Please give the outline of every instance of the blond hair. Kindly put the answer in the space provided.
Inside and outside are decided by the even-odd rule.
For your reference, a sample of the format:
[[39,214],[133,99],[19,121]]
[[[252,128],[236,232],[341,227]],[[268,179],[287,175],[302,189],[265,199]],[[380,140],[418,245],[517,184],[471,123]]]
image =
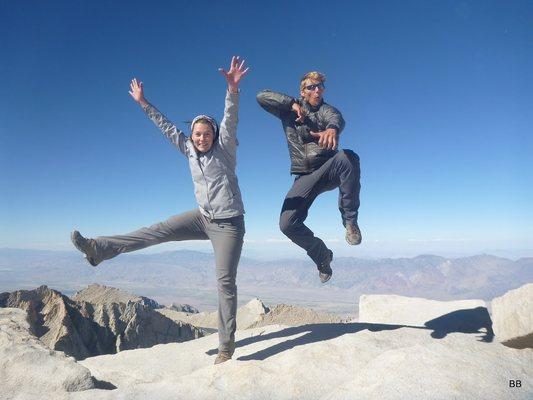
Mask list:
[[300,90],[302,93],[306,85],[306,81],[308,80],[312,80],[322,82],[320,83],[325,83],[326,79],[326,76],[322,73],[316,71],[313,71],[306,73],[302,78],[300,82]]

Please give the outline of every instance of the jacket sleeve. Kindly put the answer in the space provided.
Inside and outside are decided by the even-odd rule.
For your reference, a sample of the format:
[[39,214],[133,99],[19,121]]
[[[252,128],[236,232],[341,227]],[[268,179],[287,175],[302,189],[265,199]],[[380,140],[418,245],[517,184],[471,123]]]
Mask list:
[[332,128],[336,129],[338,135],[344,129],[345,123],[341,113],[334,107],[328,105],[328,106],[325,110],[326,129]]
[[257,95],[257,100],[260,106],[268,112],[281,119],[283,114],[287,114],[291,112],[291,108],[295,100],[294,98],[284,94],[273,92],[269,90],[262,90]]
[[159,111],[155,107],[148,102],[147,105],[142,107],[147,115],[152,121],[162,132],[167,139],[172,143],[185,155],[187,155],[187,149],[186,142],[188,139],[186,135],[181,131]]
[[224,115],[220,125],[218,141],[221,147],[230,155],[235,159],[236,148],[238,144],[236,137],[238,120],[239,98],[239,93],[233,93],[226,91]]

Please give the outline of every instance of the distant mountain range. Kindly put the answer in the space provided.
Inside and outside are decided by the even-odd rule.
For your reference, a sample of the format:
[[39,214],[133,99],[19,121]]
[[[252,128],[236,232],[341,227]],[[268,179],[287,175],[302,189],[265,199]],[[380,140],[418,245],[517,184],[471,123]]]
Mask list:
[[[268,304],[289,303],[342,314],[352,314],[356,313],[359,294],[395,294],[441,300],[474,298],[488,300],[527,283],[533,282],[533,258],[523,258],[515,261],[489,255],[479,255],[461,258],[448,258],[431,255],[422,255],[412,258],[361,259],[349,257],[335,258],[332,265],[334,273],[332,279],[325,285],[320,284],[315,266],[308,260],[290,259],[271,261],[258,261],[247,258],[241,260],[238,273],[239,303],[243,304],[256,296]],[[70,295],[91,283],[98,283],[117,287],[134,293],[152,298],[163,304],[174,302],[191,304],[201,310],[213,310],[217,303],[214,268],[214,258],[212,254],[194,251],[174,251],[157,254],[125,254],[103,263],[96,268],[91,267],[78,252],[66,252],[0,249],[0,292],[35,288],[43,284]]]

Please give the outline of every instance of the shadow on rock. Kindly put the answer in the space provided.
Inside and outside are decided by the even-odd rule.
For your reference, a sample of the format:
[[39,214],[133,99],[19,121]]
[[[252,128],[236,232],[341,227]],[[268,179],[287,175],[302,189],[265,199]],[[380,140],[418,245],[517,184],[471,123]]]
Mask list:
[[94,387],[95,389],[110,390],[114,390],[118,388],[113,384],[109,382],[96,379],[97,378],[92,377],[93,383],[94,383]]
[[433,330],[431,336],[437,339],[441,339],[447,336],[447,334],[456,332],[469,334],[476,333],[482,334],[480,341],[489,343],[493,341],[494,335],[492,328],[492,322],[486,307],[478,307],[473,309],[466,309],[454,311],[429,321],[424,324],[426,328]]
[[[304,334],[296,338],[287,340],[255,353],[245,356],[239,357],[238,360],[263,360],[269,357],[291,349],[295,347],[317,342],[328,340],[347,334],[354,333],[367,329],[372,331],[393,330],[408,326],[402,325],[370,324],[366,323],[323,323],[321,324],[309,324],[296,327],[292,327],[262,335],[255,336],[243,339],[236,342],[236,347],[241,347],[255,343],[271,339],[288,337],[300,334]],[[217,349],[211,349],[205,354],[212,355],[217,353]]]
[[[474,309],[458,310],[441,316],[427,322],[422,326],[401,325],[368,323],[333,323],[311,324],[288,328],[266,334],[249,337],[236,342],[236,347],[243,347],[255,343],[272,339],[289,337],[299,335],[296,339],[289,339],[249,355],[239,357],[238,360],[244,361],[249,360],[261,360],[302,345],[333,339],[346,334],[350,334],[365,330],[375,332],[405,328],[432,330],[431,337],[437,339],[441,339],[453,332],[469,334],[478,333],[483,334],[480,341],[491,343],[494,337],[491,320],[486,307],[478,307]],[[205,353],[212,356],[217,353],[217,349],[211,349]]]

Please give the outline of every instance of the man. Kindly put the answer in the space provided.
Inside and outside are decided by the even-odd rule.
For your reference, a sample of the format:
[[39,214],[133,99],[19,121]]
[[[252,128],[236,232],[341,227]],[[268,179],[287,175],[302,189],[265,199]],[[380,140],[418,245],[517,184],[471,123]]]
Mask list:
[[361,233],[357,223],[359,203],[360,179],[359,158],[352,150],[337,151],[338,138],[345,124],[341,114],[338,110],[323,101],[323,94],[325,90],[325,76],[318,72],[309,72],[300,80],[300,98],[296,99],[287,95],[266,90],[259,92],[257,96],[258,102],[262,108],[280,119],[286,136],[291,160],[291,173],[296,176],[292,187],[287,194],[280,215],[280,230],[296,244],[304,249],[317,266],[321,282],[325,284],[332,276],[331,264],[333,253],[304,223],[310,207],[317,196],[324,192],[339,188],[339,200],[338,204],[343,224],[346,229],[345,238],[350,245],[361,244]]

